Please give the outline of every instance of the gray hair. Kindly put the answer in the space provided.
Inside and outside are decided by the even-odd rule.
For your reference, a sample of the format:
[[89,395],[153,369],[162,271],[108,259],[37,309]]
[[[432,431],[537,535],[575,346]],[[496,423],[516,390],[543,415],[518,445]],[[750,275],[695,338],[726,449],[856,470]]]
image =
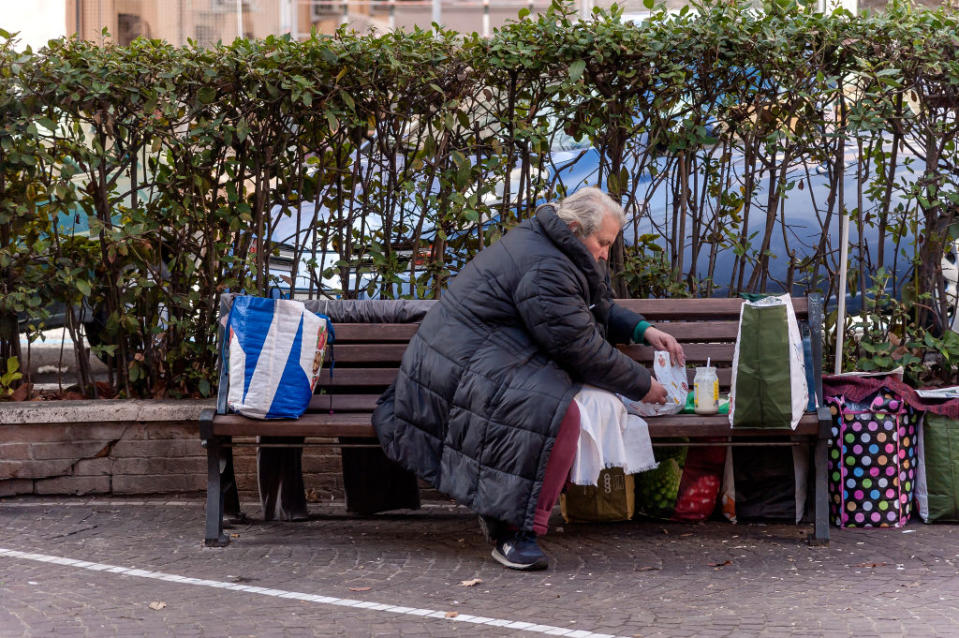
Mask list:
[[600,189],[593,187],[585,187],[562,200],[556,210],[557,216],[568,224],[575,222],[581,227],[579,232],[574,231],[578,237],[587,237],[593,234],[600,226],[605,215],[611,215],[617,220],[621,229],[625,224],[625,214],[623,208],[619,204]]

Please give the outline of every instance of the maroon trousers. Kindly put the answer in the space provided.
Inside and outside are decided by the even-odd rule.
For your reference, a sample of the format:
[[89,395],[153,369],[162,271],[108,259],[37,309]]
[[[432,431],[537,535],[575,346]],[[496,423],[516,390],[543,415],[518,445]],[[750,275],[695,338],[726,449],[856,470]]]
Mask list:
[[543,484],[536,506],[533,529],[534,533],[538,535],[543,535],[547,532],[549,517],[566,483],[576,455],[580,430],[580,414],[578,406],[575,400],[571,402],[562,422],[554,445],[547,463]]

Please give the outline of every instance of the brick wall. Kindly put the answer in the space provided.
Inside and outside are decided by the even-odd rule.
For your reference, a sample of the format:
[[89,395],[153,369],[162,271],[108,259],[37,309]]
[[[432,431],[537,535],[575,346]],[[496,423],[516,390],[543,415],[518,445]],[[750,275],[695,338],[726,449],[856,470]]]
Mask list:
[[[200,444],[197,422],[193,420],[176,422],[32,423],[11,424],[0,422],[0,497],[19,495],[81,495],[102,494],[125,495],[202,492],[206,486],[206,453]],[[311,500],[341,499],[343,494],[339,455],[336,448],[308,447],[304,449],[304,480]],[[238,447],[234,449],[237,478],[243,500],[257,500],[255,448]]]
[[[200,411],[213,406],[211,401],[172,400],[150,401],[136,400],[0,403],[0,498],[21,495],[141,495],[203,493],[206,487],[206,451],[200,444],[198,424]],[[344,496],[339,449],[308,445],[303,452],[303,472],[308,501],[343,501]],[[234,447],[234,463],[242,501],[258,501],[255,447]],[[421,499],[447,501],[445,497],[421,484]],[[252,438],[237,437],[235,443],[252,442]]]

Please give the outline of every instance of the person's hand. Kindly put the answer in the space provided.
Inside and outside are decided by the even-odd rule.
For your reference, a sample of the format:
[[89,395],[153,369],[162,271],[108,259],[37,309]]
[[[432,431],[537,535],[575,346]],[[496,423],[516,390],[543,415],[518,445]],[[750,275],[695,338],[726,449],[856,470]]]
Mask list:
[[682,347],[673,336],[665,332],[654,327],[649,326],[644,333],[643,337],[647,342],[657,350],[665,350],[669,352],[673,365],[685,365],[685,354]]
[[666,403],[668,398],[666,389],[659,381],[652,377],[650,388],[647,394],[643,397],[642,401],[647,403],[664,404]]

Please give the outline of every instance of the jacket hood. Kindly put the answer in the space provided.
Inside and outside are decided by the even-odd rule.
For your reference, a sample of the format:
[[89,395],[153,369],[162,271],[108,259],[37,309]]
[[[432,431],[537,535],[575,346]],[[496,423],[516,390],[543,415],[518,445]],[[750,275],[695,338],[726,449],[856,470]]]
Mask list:
[[536,210],[535,221],[546,236],[569,258],[586,279],[593,311],[600,323],[605,326],[609,310],[607,279],[605,270],[600,264],[588,251],[583,243],[569,228],[566,222],[559,218],[554,204],[543,204]]

